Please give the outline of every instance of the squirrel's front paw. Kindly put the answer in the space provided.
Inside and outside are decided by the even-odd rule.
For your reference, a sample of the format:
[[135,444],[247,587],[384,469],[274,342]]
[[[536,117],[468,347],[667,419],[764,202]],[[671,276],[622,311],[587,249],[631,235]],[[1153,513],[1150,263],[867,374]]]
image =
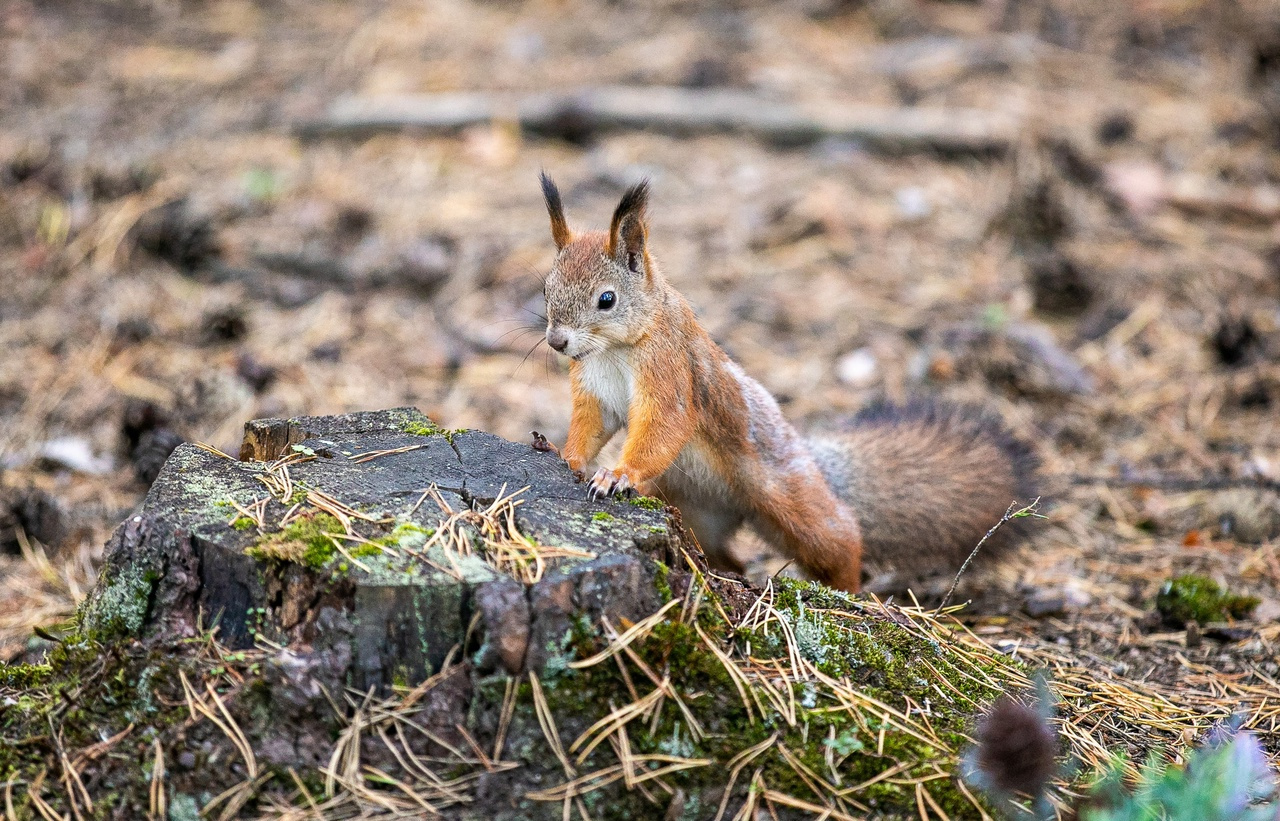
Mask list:
[[612,497],[617,494],[622,494],[633,488],[633,484],[625,473],[620,473],[601,467],[594,475],[589,484],[588,493],[588,499],[593,500]]
[[531,445],[534,450],[542,452],[548,452],[560,457],[560,450],[542,434],[536,430],[531,432],[532,441]]

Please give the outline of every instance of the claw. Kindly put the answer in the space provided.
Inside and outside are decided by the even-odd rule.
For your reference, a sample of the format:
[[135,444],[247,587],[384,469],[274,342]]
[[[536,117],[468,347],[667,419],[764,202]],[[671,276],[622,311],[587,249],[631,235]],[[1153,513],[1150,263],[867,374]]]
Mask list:
[[591,480],[588,492],[588,499],[594,501],[625,493],[632,488],[632,484],[628,476],[624,473],[618,473],[605,468],[599,468]]
[[532,441],[532,448],[537,451],[548,452],[552,453],[559,457],[560,454],[559,449],[542,434],[537,431],[531,431]]

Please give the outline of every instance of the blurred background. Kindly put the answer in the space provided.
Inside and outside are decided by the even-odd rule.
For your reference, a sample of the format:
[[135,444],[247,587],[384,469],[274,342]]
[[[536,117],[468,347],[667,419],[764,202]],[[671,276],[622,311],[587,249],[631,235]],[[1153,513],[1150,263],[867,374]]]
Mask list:
[[[1205,664],[1249,678],[1276,676],[1280,515],[1280,6],[1260,0],[799,0],[787,2],[179,0],[0,1],[0,660],[38,648],[30,628],[63,621],[92,580],[108,532],[138,504],[170,449],[188,439],[235,452],[246,419],[416,405],[447,427],[481,428],[521,441],[534,429],[563,442],[569,418],[568,369],[541,345],[541,276],[553,257],[536,177],[545,168],[562,186],[572,226],[603,227],[626,184],[651,178],[654,255],[715,337],[805,427],[836,426],[872,398],[935,395],[988,407],[1040,452],[1053,502],[1020,555],[974,578],[968,620],[995,642],[1055,641],[1117,673],[1177,683]],[[1204,640],[1160,623],[1151,603],[1164,579],[1194,571],[1261,600],[1253,620]]]

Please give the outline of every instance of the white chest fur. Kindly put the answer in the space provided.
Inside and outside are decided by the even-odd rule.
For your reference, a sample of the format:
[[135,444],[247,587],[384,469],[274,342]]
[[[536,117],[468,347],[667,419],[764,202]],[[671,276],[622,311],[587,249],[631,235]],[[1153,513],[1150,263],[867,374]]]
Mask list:
[[615,428],[626,423],[635,385],[633,370],[627,354],[615,349],[594,354],[581,362],[578,377],[582,388],[599,400],[606,425]]

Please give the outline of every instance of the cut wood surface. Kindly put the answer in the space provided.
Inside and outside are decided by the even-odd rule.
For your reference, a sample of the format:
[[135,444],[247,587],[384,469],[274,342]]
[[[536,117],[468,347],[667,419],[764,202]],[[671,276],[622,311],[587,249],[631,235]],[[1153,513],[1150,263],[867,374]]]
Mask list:
[[778,145],[807,144],[826,139],[857,141],[872,149],[888,152],[936,151],[947,153],[989,154],[1006,152],[1020,131],[1018,119],[1003,112],[969,109],[889,107],[834,102],[827,104],[789,104],[748,91],[667,87],[603,86],[539,93],[515,94],[480,92],[342,97],[333,102],[324,118],[300,123],[296,131],[304,137],[361,136],[388,131],[449,132],[493,121],[514,121],[527,131],[580,140],[602,130],[642,130],[678,135],[725,132],[751,136]]

